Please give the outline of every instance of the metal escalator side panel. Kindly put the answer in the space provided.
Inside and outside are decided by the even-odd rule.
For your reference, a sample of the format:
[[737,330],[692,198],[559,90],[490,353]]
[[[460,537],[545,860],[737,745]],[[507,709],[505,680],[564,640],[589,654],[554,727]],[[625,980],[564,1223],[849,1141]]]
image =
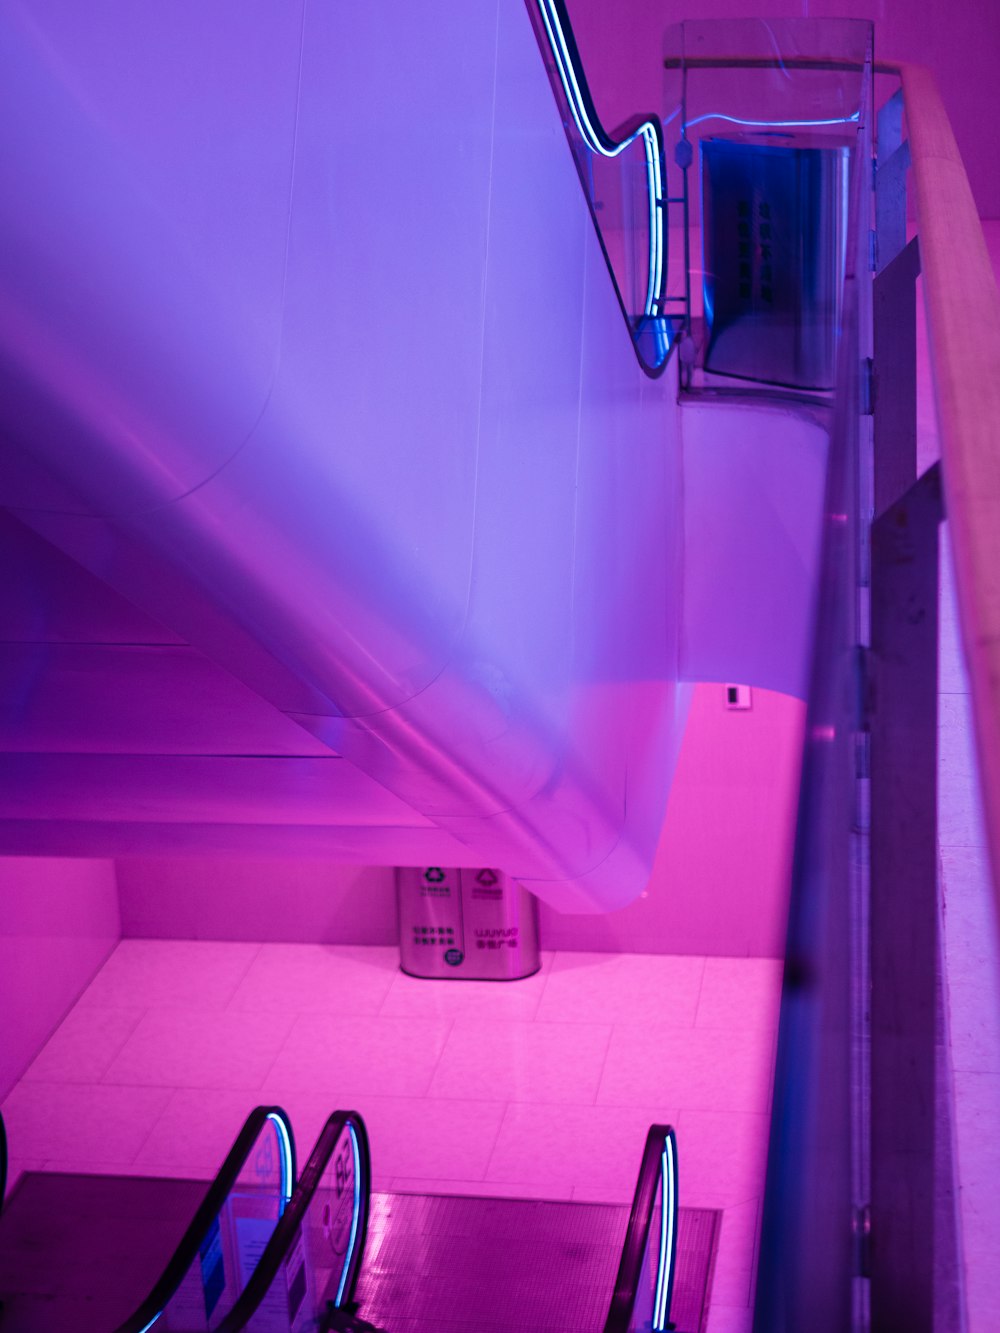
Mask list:
[[677,1145],[675,1130],[668,1125],[652,1125],[647,1135],[619,1268],[603,1333],[634,1333],[649,1329],[659,1333],[668,1328],[676,1262],[678,1224]]
[[[287,1210],[296,1185],[295,1140],[287,1114],[278,1106],[258,1106],[249,1116],[181,1240],[146,1299],[113,1333],[146,1333],[155,1326],[176,1331],[213,1328],[233,1305],[252,1274],[240,1261],[241,1249],[232,1243],[238,1234],[241,1217],[255,1222],[258,1241],[262,1228],[272,1232]],[[248,1236],[244,1234],[242,1256],[247,1257]]]
[[286,1329],[290,1333],[322,1326],[324,1318],[336,1309],[352,1313],[352,1299],[363,1260],[368,1226],[371,1178],[370,1146],[364,1122],[357,1112],[343,1111],[330,1115],[306,1164],[293,1197],[259,1259],[254,1274],[227,1315],[215,1327],[216,1333],[232,1333],[245,1328]]

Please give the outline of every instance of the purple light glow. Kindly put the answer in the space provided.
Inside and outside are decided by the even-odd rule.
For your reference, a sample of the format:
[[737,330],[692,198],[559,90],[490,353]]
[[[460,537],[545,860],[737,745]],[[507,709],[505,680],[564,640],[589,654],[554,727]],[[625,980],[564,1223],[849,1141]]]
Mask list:
[[[86,688],[67,651],[10,665],[19,685],[34,671],[64,710],[38,707],[22,720],[44,753],[11,760],[0,796],[10,809],[0,848],[103,854],[249,853],[388,863],[499,864],[563,910],[598,911],[626,903],[647,883],[677,747],[676,566],[663,544],[680,520],[675,385],[649,382],[636,362],[524,6],[469,12],[460,33],[425,2],[385,20],[376,6],[338,12],[268,1],[216,10],[209,44],[200,7],[188,1],[142,18],[113,0],[105,23],[84,25],[68,0],[46,0],[27,21],[13,10],[0,22],[10,126],[30,126],[3,156],[0,263],[9,295],[0,324],[10,444],[0,465],[0,499],[28,526],[165,629],[148,653],[83,653],[104,689]],[[242,708],[248,730],[213,744],[193,713],[180,754],[190,679],[200,658],[221,693],[217,719]],[[386,342],[386,319],[402,298],[420,314],[420,336]],[[364,105],[377,153],[330,127],[353,123]],[[421,152],[395,130],[404,121],[419,133]],[[400,246],[399,199],[407,199],[405,245]],[[250,691],[238,706],[227,673]]]

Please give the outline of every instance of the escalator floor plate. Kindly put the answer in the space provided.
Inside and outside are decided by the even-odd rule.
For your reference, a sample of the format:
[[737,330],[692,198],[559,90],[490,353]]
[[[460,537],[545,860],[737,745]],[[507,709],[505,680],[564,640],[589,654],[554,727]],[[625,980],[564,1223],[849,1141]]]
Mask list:
[[205,1193],[205,1182],[62,1173],[26,1172],[15,1187],[0,1217],[0,1298],[4,1303],[2,1333],[50,1333],[54,1330],[72,1329],[74,1333],[105,1333],[127,1317],[146,1295],[181,1236]]
[[[514,1333],[514,1329],[541,1333],[600,1333],[606,1317],[628,1218],[628,1207],[546,1201],[404,1194],[373,1194],[366,1257],[357,1292],[362,1317],[390,1333]],[[718,1214],[710,1210],[681,1209],[672,1318],[679,1333],[700,1333],[703,1326],[710,1266],[718,1229]]]

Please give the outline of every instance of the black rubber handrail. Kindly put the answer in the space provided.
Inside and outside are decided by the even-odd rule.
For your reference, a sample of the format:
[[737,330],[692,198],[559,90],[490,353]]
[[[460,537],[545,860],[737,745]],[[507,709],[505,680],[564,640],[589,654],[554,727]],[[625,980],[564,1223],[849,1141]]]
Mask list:
[[[669,1211],[664,1234],[664,1253],[658,1256],[657,1287],[660,1294],[658,1319],[654,1309],[653,1330],[668,1329],[677,1241],[677,1157],[675,1132],[670,1125],[654,1124],[648,1132],[630,1214],[617,1277],[603,1333],[627,1333],[632,1326],[633,1313],[650,1238],[650,1230],[657,1194],[661,1190],[666,1167],[672,1177],[670,1197],[662,1200],[663,1208]],[[652,1238],[659,1247],[662,1238]]]
[[250,1280],[229,1312],[216,1328],[214,1333],[236,1333],[245,1328],[268,1293],[297,1242],[311,1203],[321,1183],[344,1128],[352,1126],[356,1135],[359,1158],[357,1175],[361,1201],[360,1214],[348,1271],[341,1298],[342,1308],[350,1308],[364,1253],[368,1225],[371,1173],[370,1147],[366,1129],[361,1115],[352,1111],[337,1111],[329,1117],[302,1172],[294,1195],[270,1238]]
[[271,1119],[279,1119],[288,1137],[291,1160],[291,1175],[287,1185],[290,1192],[295,1188],[295,1157],[294,1138],[289,1118],[283,1109],[277,1106],[259,1106],[251,1112],[174,1253],[150,1293],[134,1313],[116,1329],[114,1333],[142,1333],[157,1319],[177,1290],[193,1262],[198,1258],[201,1246],[221,1211],[263,1130]]

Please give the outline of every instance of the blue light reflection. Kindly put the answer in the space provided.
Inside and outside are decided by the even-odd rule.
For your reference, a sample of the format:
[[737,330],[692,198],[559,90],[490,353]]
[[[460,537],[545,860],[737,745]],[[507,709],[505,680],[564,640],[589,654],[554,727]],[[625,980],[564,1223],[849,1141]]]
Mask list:
[[348,1126],[353,1156],[353,1212],[350,1236],[346,1252],[343,1269],[334,1303],[336,1307],[340,1308],[351,1269],[353,1256],[357,1238],[360,1217],[361,1197],[361,1168],[360,1153],[357,1132],[353,1123],[348,1122]]
[[658,347],[668,342],[660,318],[659,304],[663,274],[663,200],[662,167],[659,149],[658,126],[651,120],[644,121],[630,137],[615,145],[592,124],[564,31],[553,0],[538,0],[540,12],[568,103],[579,133],[588,147],[606,158],[615,158],[641,136],[644,145],[649,207],[649,270],[643,316],[658,321],[655,330]]
[[283,1116],[271,1111],[268,1115],[268,1120],[274,1125],[279,1144],[280,1168],[280,1191],[279,1216],[283,1214],[294,1189],[294,1157],[289,1127]]
[[677,1188],[677,1168],[676,1139],[672,1129],[665,1137],[661,1160],[661,1222],[659,1258],[653,1314],[652,1329],[657,1333],[667,1330],[676,1254]]
[[718,112],[709,112],[684,123],[686,129],[710,120],[718,120],[746,127],[767,129],[776,128],[800,128],[832,126],[859,122],[860,112],[853,112],[850,116],[826,119],[806,120],[757,120],[742,118]]

